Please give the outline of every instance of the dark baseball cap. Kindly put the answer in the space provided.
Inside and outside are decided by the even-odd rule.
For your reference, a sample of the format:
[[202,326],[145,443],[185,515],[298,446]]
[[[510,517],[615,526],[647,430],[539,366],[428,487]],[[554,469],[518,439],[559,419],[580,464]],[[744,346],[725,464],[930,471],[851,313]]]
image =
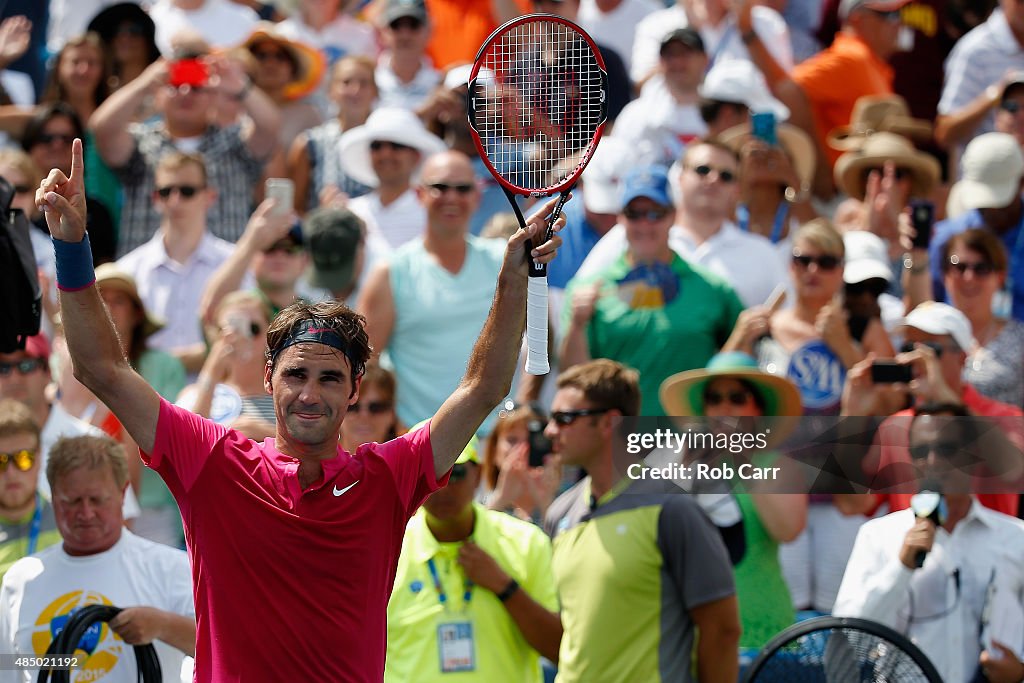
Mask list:
[[408,17],[413,18],[424,24],[428,22],[428,15],[424,0],[388,0],[383,11],[382,15],[385,25],[389,25],[399,19]]
[[357,250],[364,237],[365,231],[365,224],[357,215],[346,209],[324,207],[315,210],[306,215],[302,228],[303,241],[311,256],[311,261],[309,281],[314,286],[335,292],[347,289],[353,282]]
[[674,30],[666,35],[661,42],[662,49],[672,42],[679,42],[693,49],[701,52],[705,52],[705,48],[703,40],[698,31],[690,27],[687,27]]

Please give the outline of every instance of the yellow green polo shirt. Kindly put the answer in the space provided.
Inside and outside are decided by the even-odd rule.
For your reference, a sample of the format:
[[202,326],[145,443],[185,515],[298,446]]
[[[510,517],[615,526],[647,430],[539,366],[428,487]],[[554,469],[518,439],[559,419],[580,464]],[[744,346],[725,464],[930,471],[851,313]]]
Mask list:
[[[545,527],[553,537],[553,563],[564,631],[559,654],[557,683],[689,683],[696,680],[690,669],[696,629],[689,616],[690,609],[735,595],[732,566],[720,534],[690,495],[664,487],[662,482],[623,480],[592,506],[589,476],[557,498],[546,514]],[[735,658],[736,651],[720,655]]]
[[[22,519],[10,521],[0,517],[0,578],[18,560],[28,555],[28,549],[35,509]],[[63,541],[57,528],[53,508],[45,498],[41,498],[41,505],[39,531],[35,547],[36,552]]]
[[[385,683],[446,683],[464,681],[515,683],[539,683],[542,679],[538,653],[528,644],[504,606],[492,592],[479,586],[471,587],[468,605],[464,600],[465,576],[456,559],[461,543],[439,543],[429,531],[422,507],[407,526],[393,590],[387,609],[388,624]],[[558,607],[551,565],[551,547],[547,536],[535,526],[506,514],[474,504],[476,519],[471,540],[490,555],[539,605],[556,612]],[[472,621],[475,649],[475,671],[442,673],[437,634],[440,623],[466,620]],[[427,564],[432,558],[447,598],[445,607],[441,603]]]

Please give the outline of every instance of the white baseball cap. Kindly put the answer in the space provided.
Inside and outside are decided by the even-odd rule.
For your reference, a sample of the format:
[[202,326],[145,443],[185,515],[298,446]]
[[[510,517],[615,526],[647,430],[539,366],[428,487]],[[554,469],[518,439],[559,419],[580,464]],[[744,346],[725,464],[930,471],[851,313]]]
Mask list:
[[938,335],[950,335],[962,350],[969,353],[973,348],[975,343],[969,320],[962,312],[950,305],[943,303],[931,301],[927,301],[920,304],[909,313],[903,320],[903,325],[915,328],[929,334]]
[[966,147],[960,162],[962,177],[951,188],[948,204],[951,208],[950,215],[956,215],[972,209],[1007,207],[1020,191],[1021,179],[1024,174],[1024,154],[1015,138],[1007,133],[991,132],[976,136]]
[[875,278],[880,278],[890,283],[893,279],[892,269],[889,264],[888,251],[884,240],[875,234],[864,230],[853,230],[844,233],[843,238],[845,250],[844,267],[843,274],[845,283],[854,284]]
[[698,90],[700,96],[706,99],[745,104],[751,111],[756,113],[769,112],[773,113],[778,121],[786,121],[790,115],[789,109],[780,101],[771,95],[763,75],[752,62],[744,59],[731,59],[724,61],[717,61],[708,73]]

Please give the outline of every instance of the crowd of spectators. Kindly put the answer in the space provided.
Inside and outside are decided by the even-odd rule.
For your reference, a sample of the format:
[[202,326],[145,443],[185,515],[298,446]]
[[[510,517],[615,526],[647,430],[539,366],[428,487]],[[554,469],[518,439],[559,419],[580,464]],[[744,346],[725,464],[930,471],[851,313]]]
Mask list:
[[[186,536],[175,500],[114,414],[76,379],[61,328],[53,246],[34,192],[52,168],[70,176],[73,139],[83,140],[88,231],[101,295],[129,363],[166,400],[257,441],[276,436],[277,422],[266,365],[268,327],[292,302],[342,301],[363,316],[373,355],[342,427],[342,447],[389,441],[432,417],[460,383],[495,296],[507,238],[518,227],[502,192],[476,152],[466,115],[471,63],[480,44],[500,23],[533,11],[577,21],[600,46],[610,75],[605,136],[566,208],[564,243],[550,269],[552,373],[542,378],[518,372],[512,391],[409,524],[388,610],[387,681],[445,680],[445,673],[476,672],[477,680],[640,681],[735,682],[741,662],[796,619],[831,613],[875,619],[909,636],[953,683],[1024,681],[1024,522],[1018,494],[1024,463],[1024,2],[918,0],[413,0],[154,0],[140,4],[93,0],[6,2],[0,14],[0,188],[11,187],[11,208],[25,213],[43,296],[42,332],[0,361],[0,649],[42,656],[54,629],[87,600],[136,607],[86,650],[97,680],[120,680],[129,644],[158,640],[164,665],[188,678],[197,614],[187,596]],[[617,424],[641,416],[735,420],[770,421],[776,437],[743,462],[784,472],[773,487],[659,487],[627,477]],[[645,453],[647,467],[731,462],[724,453]],[[941,489],[948,514],[928,521],[908,510],[919,488]],[[845,486],[818,484],[825,442],[841,445]],[[948,465],[968,453],[974,470]]]

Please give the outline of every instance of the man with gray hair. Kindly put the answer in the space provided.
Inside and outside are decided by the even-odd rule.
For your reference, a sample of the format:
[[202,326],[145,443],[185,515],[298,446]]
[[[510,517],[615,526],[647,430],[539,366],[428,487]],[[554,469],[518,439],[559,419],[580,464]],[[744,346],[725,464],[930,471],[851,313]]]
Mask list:
[[[85,436],[60,439],[50,451],[46,472],[53,494],[53,509],[63,542],[15,562],[0,584],[0,650],[19,656],[41,657],[74,611],[88,604],[112,605],[124,609],[109,623],[110,629],[89,629],[76,648],[86,654],[82,669],[94,672],[96,681],[135,681],[135,657],[128,646],[154,644],[163,670],[175,676],[181,669],[185,655],[194,655],[196,625],[189,565],[185,552],[137,537],[124,527],[122,504],[129,476],[123,448],[106,436]],[[36,676],[29,670],[0,672],[0,680],[30,682]]]

